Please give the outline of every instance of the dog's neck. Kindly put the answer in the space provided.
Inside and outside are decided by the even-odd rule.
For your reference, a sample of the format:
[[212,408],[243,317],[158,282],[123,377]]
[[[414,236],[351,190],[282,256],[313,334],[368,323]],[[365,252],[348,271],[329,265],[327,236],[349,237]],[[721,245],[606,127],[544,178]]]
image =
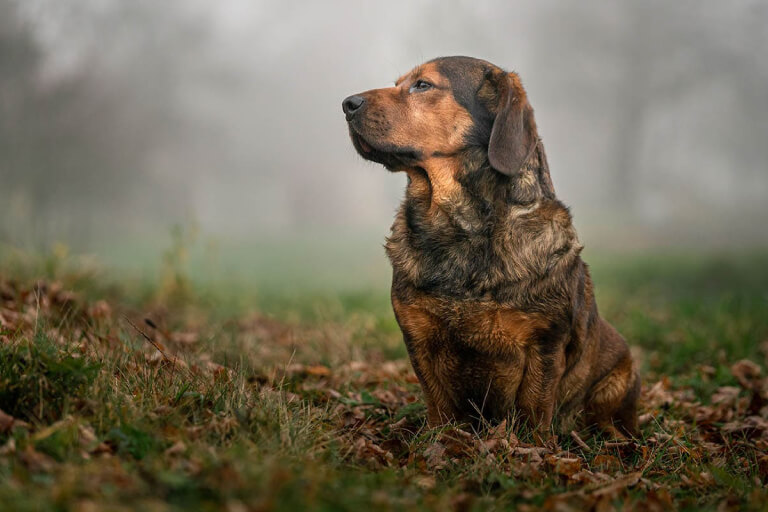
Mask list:
[[[503,175],[491,168],[484,148],[469,148],[458,155],[437,156],[424,160],[421,165],[404,169],[408,176],[406,199],[428,216],[448,216],[459,226],[471,231],[488,222],[491,218],[478,218],[478,213],[485,212],[487,217],[504,218],[503,209],[531,205],[542,199],[555,199],[555,194],[543,145],[540,140],[518,173],[512,176]],[[487,203],[482,205],[468,203],[477,201]]]

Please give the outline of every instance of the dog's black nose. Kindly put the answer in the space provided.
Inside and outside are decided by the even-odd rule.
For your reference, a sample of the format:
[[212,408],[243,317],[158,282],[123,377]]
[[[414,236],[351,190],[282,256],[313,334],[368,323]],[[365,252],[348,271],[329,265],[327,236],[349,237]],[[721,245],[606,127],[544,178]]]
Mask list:
[[346,98],[342,103],[342,108],[348,120],[364,105],[365,101],[363,97],[357,95],[353,95]]

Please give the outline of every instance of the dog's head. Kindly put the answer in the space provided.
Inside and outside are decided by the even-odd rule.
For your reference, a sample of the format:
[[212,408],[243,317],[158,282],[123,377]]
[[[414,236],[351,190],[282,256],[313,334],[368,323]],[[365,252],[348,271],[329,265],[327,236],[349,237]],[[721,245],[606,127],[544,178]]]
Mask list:
[[536,147],[538,137],[532,109],[517,74],[507,72],[485,61],[467,57],[444,57],[427,62],[399,78],[393,87],[371,90],[345,98],[342,104],[354,146],[364,158],[381,163],[391,170],[398,170],[419,167],[434,159],[454,158],[470,148],[481,148],[486,151],[490,164],[496,171],[511,176],[517,174]]

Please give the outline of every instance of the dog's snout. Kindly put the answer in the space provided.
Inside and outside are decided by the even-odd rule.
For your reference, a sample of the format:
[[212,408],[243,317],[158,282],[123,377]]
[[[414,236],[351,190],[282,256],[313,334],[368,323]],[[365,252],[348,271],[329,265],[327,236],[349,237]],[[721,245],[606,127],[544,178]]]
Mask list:
[[342,108],[348,120],[352,118],[357,111],[359,111],[364,104],[366,100],[361,96],[357,95],[353,95],[346,98],[342,103]]

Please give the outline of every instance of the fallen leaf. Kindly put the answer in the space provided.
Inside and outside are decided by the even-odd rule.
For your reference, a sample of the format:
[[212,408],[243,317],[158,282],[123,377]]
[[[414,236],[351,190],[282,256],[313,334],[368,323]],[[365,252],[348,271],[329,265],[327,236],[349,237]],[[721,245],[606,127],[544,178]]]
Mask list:
[[320,365],[313,366],[308,366],[305,370],[308,375],[317,376],[327,376],[331,375],[331,371],[328,367]]
[[443,468],[446,463],[446,457],[445,459],[446,450],[445,446],[439,442],[434,442],[424,450],[424,454],[427,466],[434,470]]
[[731,367],[731,372],[738,381],[741,386],[747,389],[755,389],[756,384],[759,383],[761,371],[761,367],[754,362],[744,359],[734,363]]
[[563,476],[570,477],[574,475],[581,470],[582,461],[578,458],[566,457],[561,457],[554,455],[550,455],[545,458],[545,461],[555,473]]
[[621,463],[617,457],[611,455],[603,454],[597,454],[592,461],[592,466],[600,469],[606,471],[618,471],[621,467]]
[[31,444],[27,446],[26,450],[19,452],[18,456],[22,463],[32,472],[51,472],[55,466],[55,461],[50,457],[34,450]]
[[419,487],[426,490],[434,488],[436,484],[436,480],[434,476],[428,475],[419,475],[414,479],[414,483]]
[[6,413],[0,408],[0,434],[9,431],[13,426],[15,421],[14,417]]
[[170,447],[164,451],[164,456],[172,456],[179,455],[185,452],[187,448],[183,442],[179,440]]

